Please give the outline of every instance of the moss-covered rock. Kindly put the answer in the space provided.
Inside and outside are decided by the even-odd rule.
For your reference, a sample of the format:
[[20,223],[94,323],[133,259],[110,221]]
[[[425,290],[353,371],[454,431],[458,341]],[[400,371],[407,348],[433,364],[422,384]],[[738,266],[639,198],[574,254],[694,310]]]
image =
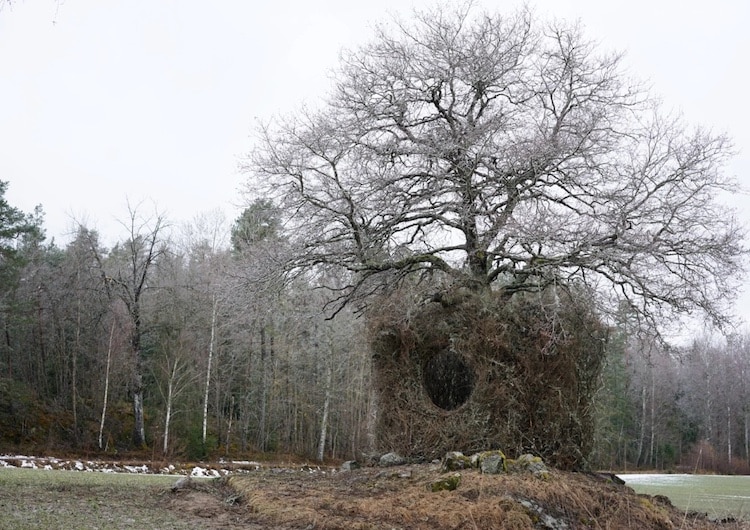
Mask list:
[[508,472],[527,472],[537,477],[545,480],[549,478],[549,470],[541,458],[530,454],[524,454],[516,459],[506,459],[506,465]]
[[490,451],[485,451],[474,455],[475,460],[480,471],[485,474],[498,474],[507,472],[506,455],[500,450],[494,450]]
[[430,491],[434,492],[445,491],[452,491],[458,488],[461,481],[461,473],[455,473],[448,476],[441,478],[430,483]]
[[443,472],[453,471],[472,468],[472,467],[476,467],[472,462],[471,458],[458,451],[451,451],[446,454],[442,461],[441,468]]

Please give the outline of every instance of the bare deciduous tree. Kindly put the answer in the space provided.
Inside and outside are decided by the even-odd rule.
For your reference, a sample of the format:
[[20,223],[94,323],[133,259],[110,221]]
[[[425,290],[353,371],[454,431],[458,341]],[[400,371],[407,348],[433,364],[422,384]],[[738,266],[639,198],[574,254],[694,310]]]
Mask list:
[[133,443],[137,448],[146,445],[143,402],[144,394],[143,376],[144,372],[144,354],[142,346],[143,330],[143,322],[141,313],[143,296],[149,286],[148,281],[152,269],[165,251],[163,236],[165,225],[165,218],[159,214],[143,217],[138,210],[138,206],[133,207],[128,203],[129,219],[122,224],[128,230],[128,236],[125,242],[115,247],[106,261],[97,247],[92,245],[92,250],[95,254],[105,290],[111,299],[119,299],[125,304],[132,325],[131,336],[131,346],[134,363],[131,385],[131,393],[133,401],[134,422]]
[[642,317],[654,324],[666,312],[700,311],[721,323],[743,270],[743,234],[731,210],[717,203],[717,194],[735,185],[723,170],[732,148],[727,137],[687,126],[680,118],[664,113],[649,93],[623,75],[620,55],[600,54],[576,25],[539,22],[526,9],[508,17],[461,9],[417,13],[415,23],[381,27],[372,43],[344,55],[333,94],[318,110],[305,109],[262,127],[260,143],[247,160],[249,192],[277,198],[291,217],[285,221],[300,247],[294,267],[336,266],[355,273],[345,297],[364,295],[415,273],[447,274],[453,284],[481,290],[490,286],[508,295],[555,285],[586,284],[604,295],[602,301],[624,300]]

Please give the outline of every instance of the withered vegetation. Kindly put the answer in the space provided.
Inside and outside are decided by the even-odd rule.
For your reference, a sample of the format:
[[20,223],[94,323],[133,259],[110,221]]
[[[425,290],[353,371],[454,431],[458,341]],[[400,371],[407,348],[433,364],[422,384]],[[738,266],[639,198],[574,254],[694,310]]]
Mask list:
[[470,453],[498,447],[513,456],[532,452],[561,469],[582,468],[591,449],[594,429],[591,406],[606,345],[606,329],[592,313],[584,297],[577,298],[570,291],[550,290],[544,293],[520,294],[509,297],[490,292],[482,294],[457,292],[439,302],[409,306],[402,292],[381,303],[378,315],[371,317],[371,341],[374,352],[373,367],[378,396],[378,448],[430,461],[454,449]]
[[420,464],[387,469],[369,468],[331,474],[270,470],[230,477],[227,484],[239,494],[238,503],[253,515],[245,520],[269,528],[364,529],[399,528],[441,530],[446,529],[474,529],[595,528],[682,529],[743,528],[739,522],[718,523],[708,520],[704,515],[684,513],[672,506],[665,498],[639,496],[625,486],[618,485],[591,474],[554,471],[546,481],[527,475],[484,475],[475,470],[462,470],[460,486],[455,490],[432,493],[429,489],[431,482],[443,475],[436,464]]

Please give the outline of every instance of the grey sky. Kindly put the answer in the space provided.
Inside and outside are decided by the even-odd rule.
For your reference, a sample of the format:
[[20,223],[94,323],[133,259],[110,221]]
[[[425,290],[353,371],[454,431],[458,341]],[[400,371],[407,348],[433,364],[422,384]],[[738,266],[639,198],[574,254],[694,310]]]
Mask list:
[[[126,202],[153,201],[175,224],[220,207],[230,219],[237,217],[242,200],[238,192],[244,177],[236,171],[238,157],[251,149],[253,123],[320,97],[327,87],[329,70],[336,65],[339,49],[367,41],[374,24],[397,12],[408,18],[412,5],[427,6],[435,2],[386,0],[376,2],[279,0],[272,2],[172,0],[19,0],[0,11],[0,180],[10,181],[7,199],[27,212],[42,203],[48,234],[63,244],[75,217],[100,230],[109,242],[121,236],[116,220],[127,217]],[[750,188],[750,111],[747,105],[747,67],[750,54],[750,3],[745,0],[683,1],[540,0],[530,4],[539,15],[581,20],[587,35],[601,43],[602,48],[627,51],[626,64],[633,76],[649,81],[668,106],[684,113],[686,120],[730,133],[739,153],[728,169]],[[521,1],[478,0],[474,3],[492,10],[513,10]],[[740,312],[750,315],[750,297],[744,297]],[[743,198],[728,198],[741,209]]]

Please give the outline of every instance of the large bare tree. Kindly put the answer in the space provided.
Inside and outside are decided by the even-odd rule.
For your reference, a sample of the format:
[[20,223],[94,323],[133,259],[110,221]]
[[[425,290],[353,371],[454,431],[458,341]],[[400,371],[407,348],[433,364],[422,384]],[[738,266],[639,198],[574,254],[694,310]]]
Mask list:
[[113,248],[109,256],[103,256],[99,248],[92,244],[104,288],[110,299],[119,300],[125,305],[130,321],[130,344],[133,357],[133,369],[130,389],[133,402],[134,421],[133,442],[136,447],[142,447],[146,445],[144,410],[144,361],[145,353],[143,347],[144,324],[142,311],[144,296],[150,286],[149,281],[154,268],[166,251],[164,235],[166,222],[164,216],[156,212],[152,215],[144,215],[139,210],[139,206],[133,206],[128,202],[128,219],[121,224],[127,231],[127,240]]
[[728,137],[685,124],[681,118],[662,111],[658,102],[623,73],[620,55],[600,53],[576,25],[539,21],[526,9],[509,16],[481,13],[470,7],[416,13],[413,22],[380,27],[372,43],[343,54],[331,96],[317,108],[305,108],[262,127],[260,141],[246,163],[250,192],[280,201],[289,217],[286,222],[300,247],[294,267],[335,266],[352,272],[347,299],[417,273],[438,273],[471,290],[493,288],[508,295],[558,285],[582,284],[596,289],[604,303],[625,302],[652,324],[667,312],[688,313],[698,309],[721,323],[744,268],[743,232],[731,210],[717,202],[717,195],[736,186],[723,167],[733,151]]

